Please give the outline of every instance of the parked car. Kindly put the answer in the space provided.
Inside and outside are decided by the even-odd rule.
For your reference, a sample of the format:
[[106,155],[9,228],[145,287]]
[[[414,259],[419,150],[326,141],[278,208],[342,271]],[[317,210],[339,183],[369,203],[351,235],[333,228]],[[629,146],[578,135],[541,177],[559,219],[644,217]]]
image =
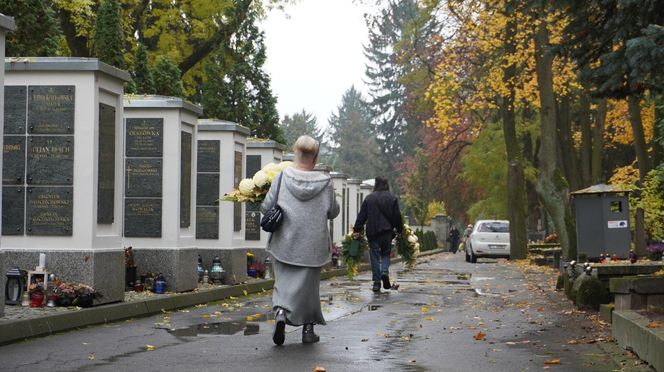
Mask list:
[[476,263],[478,257],[495,258],[509,258],[510,254],[510,246],[509,221],[503,220],[478,220],[475,224],[466,245],[466,261]]

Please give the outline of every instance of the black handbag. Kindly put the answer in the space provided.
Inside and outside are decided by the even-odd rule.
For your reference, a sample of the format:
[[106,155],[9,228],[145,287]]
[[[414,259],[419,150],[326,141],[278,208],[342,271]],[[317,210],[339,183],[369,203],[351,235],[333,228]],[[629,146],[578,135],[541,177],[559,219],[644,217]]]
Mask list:
[[278,230],[283,220],[283,212],[280,206],[277,204],[280,190],[282,175],[280,174],[277,186],[276,195],[273,208],[272,207],[265,213],[261,219],[261,227],[264,231],[272,233]]

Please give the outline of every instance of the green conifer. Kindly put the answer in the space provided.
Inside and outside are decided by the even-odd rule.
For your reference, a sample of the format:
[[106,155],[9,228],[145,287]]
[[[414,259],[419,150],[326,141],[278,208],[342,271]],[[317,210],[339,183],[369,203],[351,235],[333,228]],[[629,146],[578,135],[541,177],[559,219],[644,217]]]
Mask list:
[[98,12],[93,41],[93,51],[94,55],[104,62],[121,69],[126,68],[123,52],[124,52],[124,38],[121,23],[120,4],[115,0],[105,0],[101,5]]
[[169,96],[184,97],[184,90],[181,78],[181,73],[174,61],[165,56],[160,56],[153,72],[155,91],[156,94]]

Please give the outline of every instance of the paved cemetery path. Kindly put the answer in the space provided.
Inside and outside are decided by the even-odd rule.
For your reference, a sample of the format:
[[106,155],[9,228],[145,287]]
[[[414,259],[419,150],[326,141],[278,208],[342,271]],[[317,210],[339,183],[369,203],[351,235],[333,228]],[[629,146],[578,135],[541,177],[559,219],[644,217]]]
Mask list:
[[421,259],[415,271],[401,272],[400,264],[392,268],[401,286],[399,290],[374,295],[370,290],[369,273],[364,273],[354,283],[341,278],[324,281],[321,290],[321,298],[328,325],[316,328],[322,342],[312,345],[301,345],[301,328],[287,327],[286,345],[277,348],[271,341],[273,322],[268,320],[270,292],[153,316],[79,330],[0,347],[0,369],[4,371],[186,371],[313,371],[317,365],[331,371],[537,371],[545,369],[557,371],[573,371],[648,370],[638,360],[609,341],[609,332],[601,322],[585,313],[575,312],[561,294],[552,291],[555,277],[551,271],[502,260],[483,260],[476,264],[465,263],[462,255],[445,253]]

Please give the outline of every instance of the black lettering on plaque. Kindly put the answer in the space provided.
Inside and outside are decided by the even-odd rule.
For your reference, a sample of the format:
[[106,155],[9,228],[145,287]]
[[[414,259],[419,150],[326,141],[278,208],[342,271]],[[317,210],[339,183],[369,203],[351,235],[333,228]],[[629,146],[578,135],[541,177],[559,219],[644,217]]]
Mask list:
[[162,161],[159,159],[126,159],[126,168],[125,195],[128,197],[162,197]]
[[198,140],[197,159],[197,166],[198,172],[210,172],[212,173],[220,171],[220,141],[216,140]]
[[73,203],[73,187],[29,187],[27,192],[26,227],[27,235],[54,236],[72,236]]
[[26,109],[27,91],[25,86],[4,86],[4,101],[5,105],[4,112],[4,134],[26,134]]
[[199,206],[207,206],[218,205],[219,193],[219,186],[220,178],[219,174],[197,174],[197,191],[196,204]]
[[163,118],[128,118],[126,121],[126,156],[131,157],[161,157],[163,153]]
[[262,169],[261,163],[262,159],[261,160],[261,155],[247,155],[246,160],[247,164],[246,165],[246,177],[249,178],[254,176],[256,172],[257,172]]
[[74,140],[74,136],[29,136],[27,148],[27,183],[31,185],[73,185]]
[[20,186],[14,186],[10,187],[2,187],[2,235],[23,235],[24,229],[24,224],[25,198],[24,187]]
[[219,208],[210,206],[208,207],[196,207],[196,239],[219,239]]
[[[237,188],[242,178],[242,160],[243,156],[242,152],[235,151],[234,156],[234,186]],[[241,231],[242,225],[242,207],[241,203],[234,203],[233,216],[234,231]]]
[[161,237],[162,233],[162,199],[125,199],[125,213],[124,236],[129,237]]
[[114,107],[101,103],[99,105],[99,138],[98,161],[98,179],[97,212],[97,223],[102,224],[110,224],[114,222],[115,179],[115,128],[116,112]]
[[261,232],[260,219],[261,221],[260,203],[246,203],[245,220],[245,240],[252,240],[256,241],[261,239]]
[[75,86],[28,86],[28,133],[35,134],[74,134],[75,105]]
[[24,185],[25,165],[25,136],[4,136],[3,153],[3,179],[2,183],[6,185]]
[[191,224],[191,193],[192,171],[191,167],[192,155],[192,134],[182,131],[181,134],[181,138],[180,185],[180,227],[189,227]]

